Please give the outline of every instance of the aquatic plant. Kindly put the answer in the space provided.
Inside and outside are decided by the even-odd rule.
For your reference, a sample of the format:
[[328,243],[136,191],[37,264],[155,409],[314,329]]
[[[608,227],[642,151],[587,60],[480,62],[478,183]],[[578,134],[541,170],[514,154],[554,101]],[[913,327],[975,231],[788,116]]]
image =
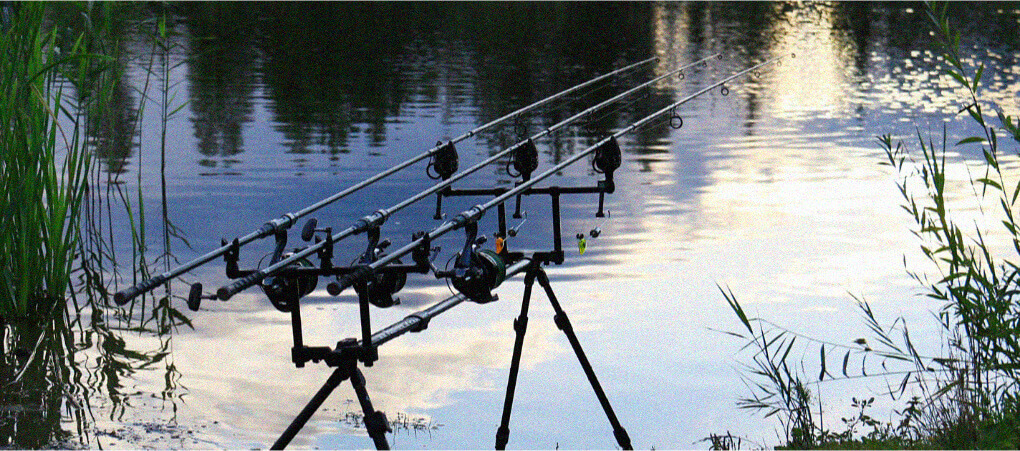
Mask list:
[[[954,147],[979,145],[983,160],[977,177],[972,177],[969,184],[980,214],[1004,229],[994,230],[962,226],[954,216],[947,176],[947,153],[951,150],[945,129],[939,141],[917,135],[919,154],[887,134],[877,139],[888,159],[882,163],[896,169],[904,208],[914,221],[922,255],[939,271],[934,281],[919,272],[909,273],[924,289],[926,296],[943,303],[937,315],[942,334],[941,353],[923,356],[917,349],[902,316],[884,326],[865,300],[855,299],[874,341],[859,339],[852,344],[829,343],[788,330],[765,319],[749,317],[730,291],[722,294],[746,331],[732,334],[746,340],[754,353],[749,367],[752,395],[738,403],[743,407],[762,410],[779,418],[786,446],[796,448],[870,447],[895,448],[996,448],[1020,446],[1020,303],[1020,259],[1020,229],[1015,212],[1020,194],[1020,182],[1003,159],[1001,132],[1020,144],[1020,121],[998,110],[999,126],[993,126],[979,95],[984,65],[969,69],[960,53],[960,34],[951,27],[947,4],[926,6],[932,32],[948,65],[947,74],[963,88],[966,96],[960,114],[966,112],[981,133],[958,141]],[[898,413],[899,423],[878,421],[865,413],[874,399],[853,400],[859,415],[843,419],[844,431],[837,434],[825,428],[807,386],[828,381],[879,378],[887,383],[887,395],[906,404]],[[820,370],[816,379],[804,373],[804,361],[788,361],[797,341],[799,352],[815,346]],[[1006,251],[992,242],[1004,239],[1013,246]]]
[[71,318],[65,308],[75,264],[80,261],[81,220],[93,165],[88,140],[88,116],[101,113],[107,104],[112,87],[108,72],[110,59],[95,51],[96,42],[87,14],[78,31],[52,24],[50,5],[38,3],[4,4],[0,8],[0,128],[0,313],[0,337],[3,351],[0,357],[0,403],[14,411],[0,420],[0,446],[34,448],[59,445],[71,435],[63,430],[62,413],[70,415],[81,433],[85,416],[76,375],[67,362],[74,362],[76,350],[70,331]]
[[[983,159],[978,177],[971,177],[969,186],[982,216],[1003,229],[982,229],[980,225],[962,226],[954,215],[947,175],[946,155],[950,150],[945,129],[939,141],[917,134],[918,153],[888,134],[878,138],[890,166],[896,170],[903,207],[914,221],[922,255],[939,271],[934,280],[921,273],[909,272],[930,298],[943,302],[937,315],[944,339],[939,355],[921,355],[901,317],[883,326],[866,301],[855,299],[874,341],[861,338],[850,344],[831,343],[802,335],[759,318],[749,318],[731,291],[722,293],[746,331],[736,332],[754,351],[749,369],[752,395],[739,403],[741,407],[766,411],[766,416],[777,416],[785,433],[786,445],[793,448],[872,447],[1003,448],[1020,446],[1020,303],[1020,259],[1020,228],[1015,213],[1020,192],[1020,180],[1009,170],[1000,148],[1011,138],[1020,144],[1020,122],[997,110],[998,126],[992,124],[979,93],[985,65],[970,70],[960,53],[960,35],[950,24],[947,5],[926,5],[932,31],[948,66],[947,73],[966,92],[962,109],[981,132],[957,141],[954,147],[979,145]],[[836,434],[823,426],[807,386],[832,380],[883,377],[893,399],[903,402],[909,390],[913,394],[898,413],[898,424],[880,422],[863,413],[872,401],[853,399],[859,415],[843,419],[845,430]],[[816,379],[805,375],[803,362],[788,362],[797,341],[817,348],[819,373]],[[1005,251],[994,243],[1003,239],[1013,245]],[[842,365],[826,365],[827,358]],[[999,142],[999,132],[1009,137]]]
[[[43,24],[45,5],[26,3],[12,7],[10,26],[4,30],[0,45],[0,185],[0,316],[15,317],[49,313],[64,300],[76,252],[82,199],[88,189],[87,176],[91,163],[84,136],[83,111],[89,108],[100,108],[105,93],[100,76],[105,58],[89,53],[86,39],[80,37],[67,48],[58,47],[56,30],[47,30]],[[80,92],[91,92],[92,96],[76,101],[64,90],[66,79]],[[90,84],[89,89],[81,89],[84,83]]]

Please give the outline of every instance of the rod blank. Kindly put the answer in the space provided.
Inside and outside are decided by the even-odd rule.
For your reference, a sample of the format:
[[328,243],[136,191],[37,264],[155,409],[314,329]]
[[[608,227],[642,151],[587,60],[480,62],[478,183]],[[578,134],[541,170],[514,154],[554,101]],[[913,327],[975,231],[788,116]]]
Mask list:
[[[786,55],[782,55],[763,62],[729,76],[694,93],[633,123],[540,174],[483,204],[476,205],[430,231],[424,236],[390,253],[369,265],[364,266],[358,274],[378,269],[411,252],[425,242],[430,241],[462,226],[470,221],[476,221],[488,210],[527,190],[537,183],[555,174],[570,165],[587,156],[606,143],[625,135],[680,106],[732,80],[764,66],[781,60]],[[353,284],[357,277],[357,273],[350,273],[339,279],[341,289],[345,289]]]
[[350,236],[360,233],[370,227],[380,225],[391,215],[418,201],[438,192],[465,177],[498,160],[531,141],[537,140],[622,99],[671,75],[698,64],[704,63],[721,55],[717,53],[692,63],[686,64],[586,109],[548,128],[497,153],[469,168],[387,209],[381,209],[360,219],[353,225],[333,235],[331,239],[309,246],[274,264],[250,274],[218,289],[217,296],[220,300],[227,300],[235,294],[257,283],[261,280],[314,253],[330,242],[335,243]]
[[[425,152],[364,180],[348,188],[294,213],[287,213],[278,218],[266,222],[257,230],[235,240],[238,246],[242,246],[275,233],[287,230],[299,219],[341,199],[432,155],[441,149],[444,145],[438,145]],[[658,60],[657,56],[626,66],[594,78],[533,103],[475,128],[452,139],[448,143],[456,143],[471,137],[480,132],[499,124],[605,79],[637,68]],[[147,292],[166,282],[225,254],[233,244],[228,244],[216,249],[178,267],[141,282],[133,286],[114,294],[115,303],[122,305],[139,295]]]

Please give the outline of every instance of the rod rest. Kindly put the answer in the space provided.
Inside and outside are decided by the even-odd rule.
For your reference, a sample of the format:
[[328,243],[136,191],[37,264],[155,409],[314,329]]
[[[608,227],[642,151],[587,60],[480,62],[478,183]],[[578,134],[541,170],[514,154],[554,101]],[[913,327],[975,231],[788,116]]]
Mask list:
[[612,173],[622,165],[622,153],[618,142],[614,135],[596,147],[592,164],[593,169],[599,173],[606,173],[607,179],[612,180]]
[[441,141],[436,144],[440,147],[432,154],[432,158],[429,163],[426,169],[426,173],[430,178],[447,180],[457,171],[459,164],[459,159],[458,154],[453,142],[449,141],[444,144]]

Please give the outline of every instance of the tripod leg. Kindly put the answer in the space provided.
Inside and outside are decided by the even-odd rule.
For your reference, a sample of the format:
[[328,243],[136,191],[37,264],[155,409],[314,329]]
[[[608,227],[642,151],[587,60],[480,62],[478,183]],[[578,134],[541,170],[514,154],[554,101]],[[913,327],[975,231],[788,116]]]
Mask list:
[[347,379],[350,375],[346,368],[340,368],[336,369],[330,376],[325,383],[313,397],[285,431],[281,435],[271,448],[275,450],[284,449],[302,428],[310,418],[332,392],[343,380]]
[[385,434],[392,431],[383,412],[375,411],[373,407],[367,391],[363,374],[355,365],[351,370],[351,381],[356,393],[364,415],[364,420],[367,430],[377,449],[384,450],[390,449]]
[[615,437],[620,447],[627,450],[633,449],[628,434],[619,422],[575,334],[567,316],[561,307],[552,289],[547,276],[543,269],[539,268],[537,275],[539,284],[543,287],[555,312],[554,320],[558,328],[565,333],[589,381],[613,428]]
[[514,328],[516,336],[502,415],[501,423],[497,431],[495,449],[504,450],[509,438],[509,424],[519,368],[525,334],[527,328],[529,303],[536,273],[538,268],[538,264],[532,263],[527,272],[525,278],[524,292],[520,315],[514,322]]

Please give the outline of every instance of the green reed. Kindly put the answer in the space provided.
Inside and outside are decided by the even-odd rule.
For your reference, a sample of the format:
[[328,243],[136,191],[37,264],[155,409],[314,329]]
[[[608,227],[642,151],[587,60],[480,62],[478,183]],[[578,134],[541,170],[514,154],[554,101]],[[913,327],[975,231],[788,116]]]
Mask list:
[[[749,318],[731,291],[722,293],[745,330],[734,334],[746,340],[754,355],[748,368],[751,396],[740,401],[741,407],[765,411],[767,416],[777,416],[785,433],[786,446],[796,448],[1020,448],[1020,224],[1016,215],[1020,204],[1020,178],[1004,162],[1003,149],[1010,140],[1020,143],[1020,122],[998,110],[992,119],[980,94],[984,64],[969,68],[960,52],[960,34],[951,26],[947,5],[926,5],[931,29],[947,65],[946,74],[965,90],[960,109],[981,132],[949,145],[945,129],[939,141],[917,134],[916,150],[887,134],[878,138],[888,160],[882,163],[895,168],[904,209],[913,220],[922,255],[940,271],[934,278],[910,272],[928,297],[943,303],[937,315],[942,334],[936,355],[921,355],[902,317],[890,323],[881,323],[866,301],[855,299],[872,336],[849,343],[831,343],[800,334],[760,318]],[[878,377],[886,381],[886,393],[903,406],[897,413],[897,422],[880,422],[866,413],[875,398],[853,400],[857,416],[842,419],[842,431],[824,427],[819,406],[807,387],[832,381]],[[952,147],[979,145],[984,164],[966,187],[978,204],[996,206],[980,208],[979,213],[1002,227],[998,232],[955,220],[945,157]],[[805,359],[793,363],[791,355],[817,355],[817,377],[805,375]],[[1013,246],[1004,251],[993,245],[989,237],[995,232]],[[1020,148],[1015,148],[1011,158],[1020,157]]]
[[[86,429],[95,417],[91,403],[100,392],[109,397],[109,419],[121,419],[136,393],[124,390],[125,381],[136,371],[148,371],[157,361],[166,363],[164,402],[176,403],[178,374],[170,354],[169,330],[187,319],[172,308],[153,308],[156,330],[131,315],[107,304],[108,287],[116,278],[114,210],[122,202],[131,221],[125,230],[136,245],[131,268],[144,264],[144,230],[140,230],[142,189],[139,183],[137,203],[121,192],[116,170],[102,171],[103,147],[125,143],[110,135],[118,125],[129,125],[131,137],[140,137],[141,111],[150,98],[145,88],[140,89],[137,111],[126,72],[129,55],[121,44],[130,26],[148,11],[131,5],[102,3],[79,4],[23,3],[0,9],[0,85],[2,164],[0,240],[0,283],[4,288],[0,313],[0,405],[18,409],[17,413],[0,417],[0,448],[76,447],[90,439]],[[161,343],[151,351],[137,350],[124,335],[137,333],[158,335]],[[140,22],[143,37],[167,39],[145,30],[156,27],[156,19]],[[80,365],[83,352],[89,352],[89,366]],[[77,431],[63,430],[72,419]],[[150,61],[149,74],[158,74]],[[169,294],[159,305],[169,305]]]
[[0,358],[0,403],[20,409],[0,420],[0,446],[33,448],[54,445],[67,437],[60,424],[63,410],[73,416],[80,430],[84,416],[76,399],[75,371],[65,362],[73,362],[76,349],[71,338],[65,298],[71,290],[71,274],[80,258],[81,220],[93,165],[88,146],[86,117],[104,109],[110,88],[106,67],[110,59],[96,54],[88,29],[76,34],[66,27],[56,27],[49,19],[51,5],[40,3],[3,4],[0,31],[0,332],[4,351]]
[[81,103],[73,104],[58,76],[63,72],[75,80],[90,80],[100,58],[87,53],[83,39],[75,40],[70,48],[62,49],[57,46],[57,32],[44,28],[44,5],[23,2],[15,7],[9,28],[4,30],[0,44],[0,189],[0,315],[21,316],[50,311],[63,300],[67,291],[78,239],[78,222],[91,161],[86,149],[80,111]]

